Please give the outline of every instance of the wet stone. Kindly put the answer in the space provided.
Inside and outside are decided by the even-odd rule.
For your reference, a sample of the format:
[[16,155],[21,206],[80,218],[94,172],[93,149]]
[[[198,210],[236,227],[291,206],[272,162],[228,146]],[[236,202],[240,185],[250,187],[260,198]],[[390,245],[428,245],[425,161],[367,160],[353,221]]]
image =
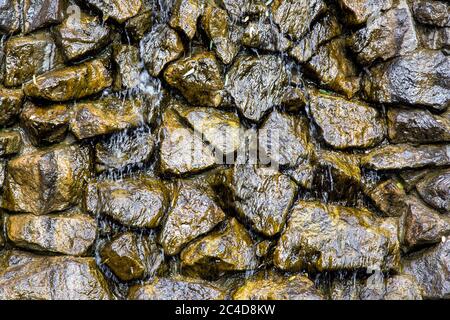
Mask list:
[[275,109],[265,121],[259,131],[258,140],[259,138],[259,146],[272,161],[284,167],[293,167],[301,163],[309,157],[311,148],[309,138],[308,121],[303,117],[299,117],[283,114]]
[[164,72],[164,78],[168,84],[178,89],[189,102],[194,105],[216,107],[220,105],[222,101],[222,92],[224,85],[221,73],[221,69],[215,57],[214,53],[205,51],[194,54],[190,57],[178,60],[170,64]]
[[418,47],[418,38],[414,26],[414,22],[406,0],[400,0],[398,5],[385,12],[383,12],[373,18],[369,19],[366,27],[357,31],[351,38],[351,49],[356,53],[358,61],[364,65],[369,64],[378,59],[385,61],[391,58],[411,52]]
[[408,211],[408,207],[406,193],[403,185],[398,179],[392,178],[377,184],[374,186],[366,186],[365,192],[373,202],[379,210],[380,210],[387,216],[394,217],[398,217],[403,215]]
[[38,216],[30,214],[25,214],[11,215],[7,217],[5,223],[8,239],[17,246],[26,249],[50,252],[76,256],[85,255],[93,244],[95,240],[97,224],[94,218],[87,215],[77,213],[73,214],[65,213],[55,215],[44,215]]
[[450,88],[448,84],[450,77],[450,58],[439,51],[425,50],[418,50],[414,52],[378,65],[370,69],[363,79],[363,88],[366,95],[371,101],[382,103],[403,103],[409,105],[425,106],[442,111],[446,109],[450,103]]
[[173,195],[173,206],[169,211],[162,226],[159,241],[163,247],[165,255],[175,255],[179,253],[184,246],[192,240],[210,231],[217,225],[225,219],[225,214],[219,206],[214,201],[214,192],[210,189],[197,183],[186,181],[181,181],[176,188]]
[[320,47],[307,63],[306,66],[311,75],[319,80],[321,84],[339,93],[343,94],[349,98],[353,97],[360,88],[360,80],[357,69],[354,63],[347,57],[345,47],[345,41],[341,38],[337,38]]
[[240,216],[250,221],[252,228],[261,233],[267,236],[273,236],[279,233],[282,229],[286,221],[289,209],[293,202],[296,194],[297,189],[295,183],[287,176],[270,168],[260,168],[250,165],[236,165],[233,172],[232,182],[230,186],[235,203],[234,204]]
[[410,108],[390,108],[387,114],[389,139],[393,143],[419,143],[450,142],[450,118],[446,118],[445,116],[436,115],[427,110]]
[[241,37],[241,31],[239,27],[232,23],[227,11],[215,6],[210,5],[205,8],[201,21],[202,26],[213,45],[213,49],[220,60],[225,64],[230,64],[238,53],[239,49],[239,41]]
[[124,281],[128,281],[142,278],[150,274],[158,271],[162,264],[164,259],[162,252],[153,241],[150,237],[144,236],[139,236],[130,232],[126,232],[116,236],[101,249],[100,253],[103,263],[109,267],[117,277]]
[[127,20],[124,25],[127,35],[132,39],[138,43],[144,37],[147,32],[149,32],[153,24],[152,17],[152,13],[151,8],[146,8],[144,5],[139,13],[135,16]]
[[410,249],[423,245],[437,243],[441,241],[442,237],[446,236],[450,234],[450,218],[437,212],[424,204],[422,201],[414,197],[410,197],[408,200],[409,209],[404,219],[404,241],[406,246]]
[[405,170],[403,171],[399,174],[401,178],[404,183],[405,191],[409,192],[413,189],[414,189],[418,182],[422,180],[429,172],[430,174],[430,169],[426,168],[422,169],[418,169],[420,170],[415,169]]
[[292,209],[290,218],[275,250],[274,263],[280,269],[290,271],[296,271],[306,268],[320,271],[345,270],[352,270],[377,266],[382,270],[388,270],[397,267],[400,253],[397,235],[397,226],[395,221],[390,219],[382,220],[367,210],[331,205],[327,206],[318,202],[312,202],[298,201]]
[[450,8],[449,4],[443,1],[427,0],[415,0],[412,7],[413,9],[414,18],[420,23],[425,24],[442,27],[450,27]]
[[413,277],[406,275],[397,275],[387,279],[386,284],[386,291],[384,296],[384,300],[422,300],[422,291],[418,284]]
[[20,29],[21,25],[20,24],[21,18],[22,12],[21,14],[20,0],[10,0],[8,1],[3,1],[0,5],[0,31],[11,34],[16,32]]
[[199,280],[187,278],[155,278],[152,282],[145,284],[132,286],[129,291],[128,298],[130,300],[210,300],[223,300],[226,294],[213,285],[207,282]]
[[258,57],[247,55],[243,55],[238,57],[226,75],[226,89],[233,99],[235,104],[245,117],[255,122],[259,122],[267,111],[275,105],[279,105],[283,96],[283,91],[284,87],[287,83],[287,73],[284,64],[280,58],[270,55],[262,55]]
[[22,90],[0,88],[0,127],[7,126],[13,124],[16,120],[21,111],[23,99],[23,94]]
[[140,83],[141,70],[139,49],[137,47],[130,45],[119,45],[114,48],[114,59],[117,69],[115,80],[115,87],[118,89],[124,88],[125,89],[130,89],[138,87]]
[[95,152],[96,168],[97,172],[101,172],[105,170],[121,170],[129,166],[142,165],[149,161],[155,149],[155,138],[148,128],[144,127],[141,127],[136,129],[113,134],[98,142],[95,146]]
[[418,183],[416,187],[418,192],[423,200],[428,204],[443,213],[450,213],[450,170],[449,169],[445,170],[432,172],[427,175]]
[[224,111],[213,108],[193,108],[184,108],[177,110],[179,115],[197,132],[202,135],[204,139],[210,143],[214,148],[216,155],[218,151],[225,156],[232,154],[240,147],[240,134],[243,129],[240,124],[239,117],[234,113]]
[[255,269],[257,265],[257,260],[254,243],[248,232],[235,218],[230,218],[222,228],[194,241],[185,248],[181,253],[182,268],[194,271],[201,275],[208,276],[219,275],[228,272],[233,272],[251,270]]
[[278,52],[285,52],[290,48],[292,44],[290,40],[288,39],[279,31],[277,26],[270,21],[266,19],[260,19],[262,20],[250,22],[245,29],[242,38],[242,44],[248,47],[252,48],[256,48],[269,51]]
[[86,199],[86,206],[90,212],[107,216],[125,226],[139,228],[155,228],[159,226],[162,218],[168,208],[169,202],[169,198],[168,191],[165,185],[160,181],[144,177],[137,179],[133,179],[129,178],[115,181],[109,180],[100,181],[89,185],[88,192]]
[[430,166],[430,167],[447,166],[450,164],[450,146],[446,145],[427,145],[415,146],[407,144],[400,144],[396,145],[389,145],[377,148],[362,157],[361,162],[363,167],[365,167],[377,170],[388,170],[403,169],[420,168]]
[[3,190],[3,185],[5,180],[6,170],[6,163],[5,161],[1,161],[0,164],[0,190]]
[[203,4],[202,0],[175,0],[174,4],[172,8],[172,15],[169,23],[171,27],[182,32],[190,39],[192,39],[196,33],[197,21],[202,12],[203,8]]
[[301,0],[275,0],[272,4],[273,21],[278,24],[282,32],[288,35],[295,40],[300,39],[309,29],[312,22],[317,19],[320,15],[326,11],[327,7],[324,1],[320,0],[303,1]]
[[33,81],[27,83],[24,87],[25,94],[30,97],[44,99],[56,102],[61,102],[70,100],[83,98],[99,92],[112,85],[112,79],[110,73],[101,59],[89,61],[81,64],[60,69],[48,72],[40,76],[34,78]]
[[429,249],[414,254],[404,260],[403,267],[404,273],[413,276],[423,291],[424,298],[438,299],[439,298],[449,298],[450,294],[450,280],[449,276],[450,272],[450,261],[449,257],[450,253],[450,241],[447,240]]
[[61,24],[54,28],[54,31],[57,41],[60,45],[67,60],[73,60],[78,59],[90,53],[103,47],[108,43],[110,35],[110,28],[105,24],[96,16],[92,16],[80,11],[79,16],[69,15]]
[[393,0],[338,0],[339,4],[346,14],[345,17],[348,23],[354,25],[359,25],[364,23],[372,16],[377,14],[381,11],[387,10],[393,6]]
[[283,95],[281,100],[281,104],[287,111],[292,112],[298,112],[304,109],[307,103],[307,100],[305,94],[300,88],[293,86],[288,86],[285,91]]
[[111,96],[100,99],[102,100],[76,103],[70,121],[70,129],[77,139],[82,139],[91,138],[100,135],[110,134],[122,130],[138,127],[144,123],[144,106],[142,101],[137,98],[119,98],[114,96]]
[[5,49],[5,77],[4,82],[5,86],[10,87],[19,86],[37,76],[54,69],[62,66],[62,56],[53,39],[50,33],[46,32],[39,32],[26,36],[16,36],[11,38],[6,42]]
[[68,131],[69,125],[69,109],[67,105],[60,104],[42,107],[36,105],[31,102],[26,102],[20,117],[23,126],[29,135],[30,139],[34,145],[46,145],[61,142],[65,137]]
[[261,15],[266,12],[267,8],[263,0],[221,0],[221,2],[230,15],[234,20],[239,19],[245,19],[245,16],[256,16]]
[[22,30],[24,33],[28,33],[43,27],[51,25],[60,23],[63,19],[64,15],[64,11],[66,10],[67,2],[63,0],[23,0],[22,8],[23,12],[23,23]]
[[321,45],[330,40],[340,35],[342,31],[339,23],[336,18],[332,15],[327,15],[312,26],[311,30],[298,42],[297,42],[289,52],[289,55],[296,59],[300,63],[305,63],[311,59],[311,58]]
[[421,25],[416,25],[416,30],[420,40],[421,44],[424,48],[435,50],[442,50],[447,53],[450,49],[450,27],[443,27],[443,28]]
[[163,124],[160,130],[160,135],[161,139],[159,163],[160,171],[165,174],[181,175],[189,173],[197,173],[212,167],[216,164],[216,159],[212,151],[202,140],[202,139],[191,130],[182,125],[174,110],[168,110],[163,117]]
[[7,173],[4,190],[2,207],[10,211],[32,213],[38,215],[64,210],[79,202],[82,195],[86,180],[89,174],[89,153],[87,148],[74,145],[58,145],[49,149],[38,150],[28,154],[24,154],[8,162]]
[[103,15],[103,20],[107,20],[109,18],[115,19],[118,23],[122,23],[138,14],[143,4],[143,0],[129,0],[125,1],[119,0],[87,0],[87,2],[102,11]]
[[386,127],[378,110],[362,102],[356,101],[349,101],[339,97],[319,93],[311,96],[311,111],[315,122],[318,126],[323,138],[328,144],[337,149],[358,148],[369,148],[381,142],[384,138]]
[[107,300],[112,298],[106,280],[96,265],[95,258],[65,257],[50,257],[34,255],[18,251],[7,251],[2,257],[0,261],[0,299],[7,300]]
[[19,132],[15,131],[4,131],[0,132],[0,156],[9,156],[15,154],[19,152],[22,146],[22,138]]
[[267,275],[264,273],[260,273],[246,280],[244,284],[235,291],[233,295],[233,300],[322,300],[323,297],[319,291],[314,287],[314,283],[305,276],[299,275],[287,276],[283,276],[273,273]]
[[152,31],[143,38],[141,44],[141,51],[145,65],[150,74],[155,77],[159,75],[166,65],[170,62],[179,58],[184,50],[183,44],[177,32],[172,29],[169,26],[162,24],[153,27]]
[[305,189],[311,189],[313,188],[315,168],[311,162],[307,160],[295,167],[284,170],[284,174],[288,176],[296,183],[300,186]]

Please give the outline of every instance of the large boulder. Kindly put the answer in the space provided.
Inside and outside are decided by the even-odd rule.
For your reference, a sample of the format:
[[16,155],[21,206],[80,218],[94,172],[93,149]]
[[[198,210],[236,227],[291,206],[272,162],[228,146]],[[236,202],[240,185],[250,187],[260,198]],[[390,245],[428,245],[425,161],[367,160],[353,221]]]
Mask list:
[[132,179],[130,178],[116,181],[106,180],[90,184],[86,200],[86,206],[90,212],[105,215],[122,224],[129,227],[140,228],[155,228],[159,226],[162,218],[166,211],[169,204],[168,190],[162,182],[157,180],[142,177],[138,179]]
[[26,130],[32,143],[35,145],[46,145],[56,143],[62,141],[65,137],[69,128],[69,106],[61,104],[41,107],[36,105],[31,102],[26,102],[20,117],[23,126]]
[[211,149],[202,141],[202,139],[191,130],[183,126],[174,110],[167,110],[163,116],[163,124],[160,129],[161,142],[160,147],[160,157],[159,162],[161,172],[167,174],[182,175],[188,173],[196,173],[212,167],[217,162]]
[[405,274],[409,274],[416,280],[423,291],[424,298],[439,299],[450,297],[450,241],[446,240],[431,248],[411,255],[403,260],[403,269]]
[[150,32],[141,40],[141,51],[146,68],[152,76],[158,76],[168,63],[179,58],[184,50],[183,44],[181,39],[177,32],[172,29],[168,26],[164,24],[160,24],[153,27],[151,32]]
[[131,300],[223,300],[225,297],[225,293],[215,286],[205,281],[198,280],[187,278],[177,277],[179,278],[156,278],[150,283],[132,286],[129,291],[127,299]]
[[279,25],[282,32],[288,35],[295,40],[299,39],[309,30],[311,22],[312,22],[319,16],[326,11],[327,7],[323,0],[313,0],[309,1],[295,0],[275,0],[272,5],[272,13],[274,22]]
[[388,125],[389,140],[394,143],[425,143],[446,142],[450,142],[450,119],[444,116],[436,115],[425,109],[407,108],[389,108],[387,115]]
[[38,29],[44,27],[54,24],[58,24],[62,21],[64,16],[64,12],[67,6],[67,1],[63,0],[23,0],[21,9],[23,14],[22,19],[22,30],[24,33],[28,33]]
[[399,144],[397,145],[387,145],[373,150],[361,158],[361,163],[363,167],[365,167],[377,170],[392,170],[399,169],[420,168],[428,166],[434,167],[450,165],[450,145],[425,145],[417,146],[406,144]]
[[142,100],[138,98],[134,98],[122,99],[115,96],[109,96],[99,100],[76,103],[73,109],[70,122],[70,129],[77,139],[82,139],[91,138],[100,135],[110,134],[122,130],[137,127],[144,123],[144,104]]
[[192,56],[177,60],[168,66],[164,73],[164,78],[168,84],[178,89],[189,102],[194,105],[217,107],[222,103],[222,92],[224,85],[219,64],[217,61],[213,52],[202,51],[194,54]]
[[20,248],[58,253],[76,256],[86,255],[96,239],[97,229],[97,224],[94,218],[87,215],[76,213],[72,214],[66,213],[55,215],[44,215],[38,216],[31,214],[19,214],[9,215],[5,220],[6,233],[10,241]]
[[159,241],[163,247],[165,255],[175,255],[179,253],[184,246],[192,240],[212,230],[218,224],[225,219],[225,214],[214,200],[214,191],[195,182],[181,181],[176,188],[173,195],[173,204],[166,217],[163,223]]
[[58,67],[62,67],[62,56],[53,39],[50,33],[46,32],[39,32],[26,36],[18,36],[12,37],[6,42],[5,49],[5,77],[4,82],[5,86],[10,87],[19,86],[35,77]]
[[282,276],[275,273],[271,273],[268,275],[264,273],[260,273],[246,280],[244,284],[235,291],[233,295],[233,300],[322,300],[323,297],[319,291],[315,288],[314,283],[306,277],[301,275],[287,276]]
[[412,16],[406,0],[400,0],[396,6],[375,16],[367,21],[367,26],[359,30],[352,36],[351,42],[351,48],[355,53],[359,62],[364,65],[370,64],[376,60],[380,60],[385,61],[394,57],[408,53],[416,49],[419,45],[419,41],[416,33]]
[[118,23],[122,23],[129,19],[138,14],[140,10],[143,5],[143,0],[129,0],[125,1],[115,0],[87,0],[87,2],[102,11],[104,20],[111,18],[118,22]]
[[162,267],[164,260],[164,256],[161,249],[159,248],[151,237],[141,235],[139,236],[131,232],[126,232],[118,235],[108,242],[101,248],[100,255],[103,261],[120,280],[127,281],[139,279],[148,276],[154,276]]
[[253,270],[257,267],[258,262],[255,249],[255,245],[247,230],[234,218],[230,218],[220,229],[196,240],[187,246],[181,253],[182,268],[195,272],[208,277],[222,274],[226,272]]
[[334,15],[327,15],[312,26],[311,30],[299,41],[295,43],[295,44],[289,52],[290,57],[291,56],[300,63],[304,63],[310,60],[311,58],[321,45],[334,38],[340,35],[342,31],[342,29],[339,23]]
[[428,204],[443,213],[450,213],[450,169],[445,169],[432,172],[426,175],[416,186],[416,188],[422,199]]
[[384,138],[386,131],[386,126],[378,110],[364,103],[357,101],[349,101],[337,96],[318,93],[311,95],[310,107],[313,118],[318,127],[321,134],[326,143],[337,149],[358,148],[369,148],[381,142]]
[[44,99],[52,101],[59,102],[83,98],[99,92],[112,85],[112,80],[110,72],[106,67],[104,63],[101,59],[97,59],[80,64],[48,72],[35,78],[24,86],[24,91],[27,96]]
[[13,124],[16,120],[21,111],[23,99],[23,94],[22,90],[18,89],[10,89],[0,88],[0,127],[7,126]]
[[69,15],[61,24],[54,28],[54,32],[58,43],[61,47],[64,54],[67,60],[73,60],[81,58],[87,54],[99,49],[106,45],[109,39],[110,33],[110,29],[107,25],[102,23],[98,17],[89,15],[81,11],[75,16]]
[[396,221],[392,219],[380,219],[368,210],[331,205],[327,206],[318,202],[310,202],[300,201],[293,207],[287,226],[280,239],[274,253],[274,263],[279,269],[290,271],[296,271],[307,268],[319,271],[351,270],[371,268],[375,266],[382,270],[397,269],[400,255]]
[[249,55],[242,55],[237,58],[228,72],[226,76],[227,80],[226,85],[226,89],[233,99],[237,107],[245,117],[255,122],[259,122],[267,111],[274,106],[280,104],[284,92],[283,90],[287,82],[288,75],[283,62],[280,58],[270,55],[253,56]]
[[375,66],[370,69],[363,79],[363,88],[366,95],[371,101],[382,103],[403,103],[405,104],[429,107],[441,111],[447,109],[450,103],[450,86],[448,85],[450,77],[450,58],[440,51],[428,50],[416,50],[409,54],[395,58],[387,62]]
[[108,300],[113,298],[106,280],[98,268],[94,258],[66,257],[60,257],[56,256],[52,257],[40,256],[18,251],[6,251],[0,259],[0,299],[5,300]]
[[189,39],[193,38],[196,32],[197,25],[197,21],[203,10],[203,0],[175,0],[172,9],[171,18],[169,22],[171,27],[184,33]]
[[440,242],[442,238],[450,234],[450,218],[444,215],[442,215],[425,205],[422,201],[415,197],[410,197],[408,200],[408,210],[404,218],[404,242],[408,249],[413,249],[416,247]]
[[311,75],[319,80],[321,84],[339,93],[343,94],[349,98],[353,97],[360,88],[360,78],[355,64],[346,56],[345,41],[341,38],[336,38],[325,44],[320,47],[306,64],[307,69]]
[[154,152],[155,146],[155,137],[146,126],[135,129],[122,131],[108,136],[95,144],[95,163],[97,172],[101,172],[107,170],[122,170],[129,167],[136,166],[141,166],[149,161]]
[[259,167],[239,164],[234,169],[230,186],[235,208],[240,216],[244,219],[249,221],[255,230],[267,236],[273,236],[279,233],[282,229],[286,221],[289,210],[294,200],[297,190],[296,184],[287,176],[270,168]]
[[86,180],[89,174],[90,161],[89,150],[85,147],[80,147],[76,145],[58,145],[47,149],[39,150],[28,154],[24,154],[11,160],[8,163],[2,207],[10,211],[21,212],[26,212],[40,215],[56,211],[64,210],[79,202],[82,196]]
[[205,9],[202,18],[202,26],[210,40],[211,40],[214,46],[213,48],[218,58],[225,64],[230,64],[238,53],[239,49],[239,42],[241,35],[240,28],[232,23],[227,11],[216,6],[208,5]]

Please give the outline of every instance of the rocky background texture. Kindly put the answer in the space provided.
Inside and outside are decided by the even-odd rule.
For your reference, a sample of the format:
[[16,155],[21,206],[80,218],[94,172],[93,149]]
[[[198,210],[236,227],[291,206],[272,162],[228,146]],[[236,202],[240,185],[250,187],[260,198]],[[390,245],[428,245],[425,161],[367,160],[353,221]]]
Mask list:
[[[450,2],[443,0],[167,0],[0,0],[0,276],[0,299],[434,299],[450,297],[450,168]],[[238,129],[258,132],[257,143],[280,169],[270,171],[261,163],[217,164],[211,145],[226,155],[237,155],[244,145]],[[275,153],[263,133],[284,130]],[[229,143],[224,144],[223,132],[231,132]],[[192,143],[205,146],[192,154]]]

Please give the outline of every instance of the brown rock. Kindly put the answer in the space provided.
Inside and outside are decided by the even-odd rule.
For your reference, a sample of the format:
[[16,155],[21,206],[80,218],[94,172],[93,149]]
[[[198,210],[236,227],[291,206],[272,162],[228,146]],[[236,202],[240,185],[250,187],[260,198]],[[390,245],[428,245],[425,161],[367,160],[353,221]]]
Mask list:
[[23,98],[23,94],[22,90],[0,88],[0,127],[7,126],[13,124],[16,120],[21,111]]
[[43,27],[48,26],[52,24],[56,24],[60,23],[63,19],[64,13],[65,8],[66,10],[67,2],[64,0],[23,0],[21,9],[23,13],[22,30],[24,33],[28,33]]
[[365,23],[368,19],[370,17],[380,12],[388,9],[393,6],[393,0],[338,0],[340,7],[344,10],[345,14],[344,18],[346,19],[349,24],[354,25],[359,25]]
[[20,26],[21,9],[19,0],[11,0],[7,1],[3,1],[0,5],[0,31],[11,34],[16,32],[19,30]]
[[122,23],[129,19],[138,14],[143,4],[143,0],[129,0],[125,1],[119,0],[87,0],[87,2],[102,11],[104,20],[111,18],[115,20],[120,23]]
[[450,169],[445,170],[432,172],[428,174],[418,183],[416,187],[418,192],[423,200],[428,204],[443,213],[450,213]]
[[202,12],[203,8],[203,4],[201,0],[175,0],[174,4],[172,8],[172,15],[169,23],[171,27],[180,31],[184,33],[189,39],[193,38],[196,32],[197,25],[197,21]]
[[4,131],[0,132],[0,156],[7,156],[15,154],[19,152],[22,146],[22,138],[19,132],[15,131]]

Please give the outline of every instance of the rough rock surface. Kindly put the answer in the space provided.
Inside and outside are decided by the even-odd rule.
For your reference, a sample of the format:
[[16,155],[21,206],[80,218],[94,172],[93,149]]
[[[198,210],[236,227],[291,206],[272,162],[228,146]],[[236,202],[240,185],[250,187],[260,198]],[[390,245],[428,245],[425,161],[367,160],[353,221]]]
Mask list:
[[311,111],[315,122],[318,126],[323,138],[328,144],[337,149],[356,148],[365,148],[372,147],[384,139],[386,128],[378,110],[364,103],[356,101],[348,101],[339,97],[319,93],[311,97]]
[[439,51],[427,50],[418,50],[411,53],[372,67],[363,79],[363,88],[365,93],[370,100],[381,103],[401,103],[411,105],[430,107],[437,110],[444,110],[449,106],[450,100],[450,88],[448,84],[450,77],[450,58]]
[[418,192],[424,201],[436,209],[444,213],[450,213],[450,169],[432,172],[426,175],[416,186]]
[[187,243],[203,234],[207,233],[211,230],[218,224],[225,219],[225,214],[219,206],[215,203],[213,191],[196,183],[187,181],[179,183],[173,195],[173,204],[166,217],[163,223],[159,241],[163,247],[166,255],[177,255]]
[[23,0],[21,9],[23,13],[22,30],[24,33],[28,33],[43,27],[58,23],[62,21],[64,15],[64,11],[67,5],[67,2],[63,0]]
[[8,156],[16,154],[20,151],[22,144],[22,138],[19,132],[15,131],[4,131],[0,132],[0,156]]
[[388,9],[392,7],[394,0],[338,0],[339,5],[343,9],[346,14],[345,19],[346,17],[347,22],[354,25],[359,25],[365,23],[371,16],[380,12]]
[[397,267],[399,260],[399,245],[397,237],[397,227],[394,220],[380,220],[370,211],[331,205],[327,206],[318,202],[311,202],[299,201],[293,208],[287,226],[280,239],[275,250],[274,262],[277,267],[283,270],[296,271],[306,267],[318,270],[317,271],[367,268],[373,266],[386,270]]
[[106,281],[96,264],[94,258],[66,257],[53,257],[39,256],[17,251],[7,251],[2,257],[0,261],[0,298],[3,300],[108,300],[112,298],[111,294]]
[[124,22],[138,13],[141,8],[143,4],[143,0],[129,0],[125,1],[117,0],[87,0],[87,2],[91,4],[97,8],[102,11],[104,20],[111,18],[115,20],[120,23]]
[[150,283],[131,287],[128,295],[128,299],[135,300],[213,300],[222,300],[225,296],[224,292],[212,285],[206,282],[187,278],[174,279],[170,278],[156,278]]
[[40,76],[34,78],[33,81],[27,83],[24,87],[24,92],[27,96],[59,102],[83,98],[95,94],[108,87],[112,84],[112,79],[109,71],[101,59],[85,62],[85,63],[56,70],[48,72]]
[[403,184],[397,179],[390,179],[385,181],[381,182],[374,186],[366,186],[365,192],[371,199],[376,206],[387,216],[397,217],[401,216],[406,213],[408,209],[407,198]]
[[86,254],[95,241],[97,224],[95,220],[88,215],[80,214],[63,214],[54,215],[46,215],[36,216],[32,214],[25,214],[11,215],[7,217],[5,223],[7,235],[10,241],[19,247],[32,250],[45,251],[77,256]]
[[91,184],[86,199],[86,206],[90,212],[106,215],[126,226],[138,228],[155,228],[159,226],[160,222],[168,207],[168,191],[162,182],[146,178],[139,179],[125,179],[121,181],[110,181],[106,180]]
[[264,55],[259,57],[246,55],[243,55],[237,58],[227,74],[227,79],[225,87],[234,100],[237,107],[245,117],[258,123],[265,113],[273,106],[280,104],[283,94],[282,89],[287,81],[287,74],[284,66],[279,58],[269,55]]
[[22,90],[10,89],[0,88],[0,127],[11,125],[17,118],[21,111],[23,98],[23,94]]
[[209,275],[220,274],[224,272],[253,270],[257,265],[257,258],[254,243],[248,232],[235,218],[230,218],[221,229],[196,240],[187,246],[181,253],[182,268],[192,269],[200,274]]
[[75,204],[77,204],[81,197],[85,182],[89,174],[89,167],[90,157],[87,149],[76,145],[59,145],[48,149],[40,150],[27,154],[19,156],[8,162],[7,173],[4,190],[2,208],[12,211],[33,213],[39,215],[64,210]]
[[258,48],[264,50],[278,52],[283,52],[288,50],[292,45],[291,41],[284,36],[271,21],[265,19],[255,22],[250,22],[245,29],[241,40],[243,45],[253,48]]
[[193,38],[196,32],[197,25],[197,21],[201,13],[203,8],[203,4],[201,0],[175,0],[172,10],[172,15],[169,23],[171,27],[184,33],[189,39]]

